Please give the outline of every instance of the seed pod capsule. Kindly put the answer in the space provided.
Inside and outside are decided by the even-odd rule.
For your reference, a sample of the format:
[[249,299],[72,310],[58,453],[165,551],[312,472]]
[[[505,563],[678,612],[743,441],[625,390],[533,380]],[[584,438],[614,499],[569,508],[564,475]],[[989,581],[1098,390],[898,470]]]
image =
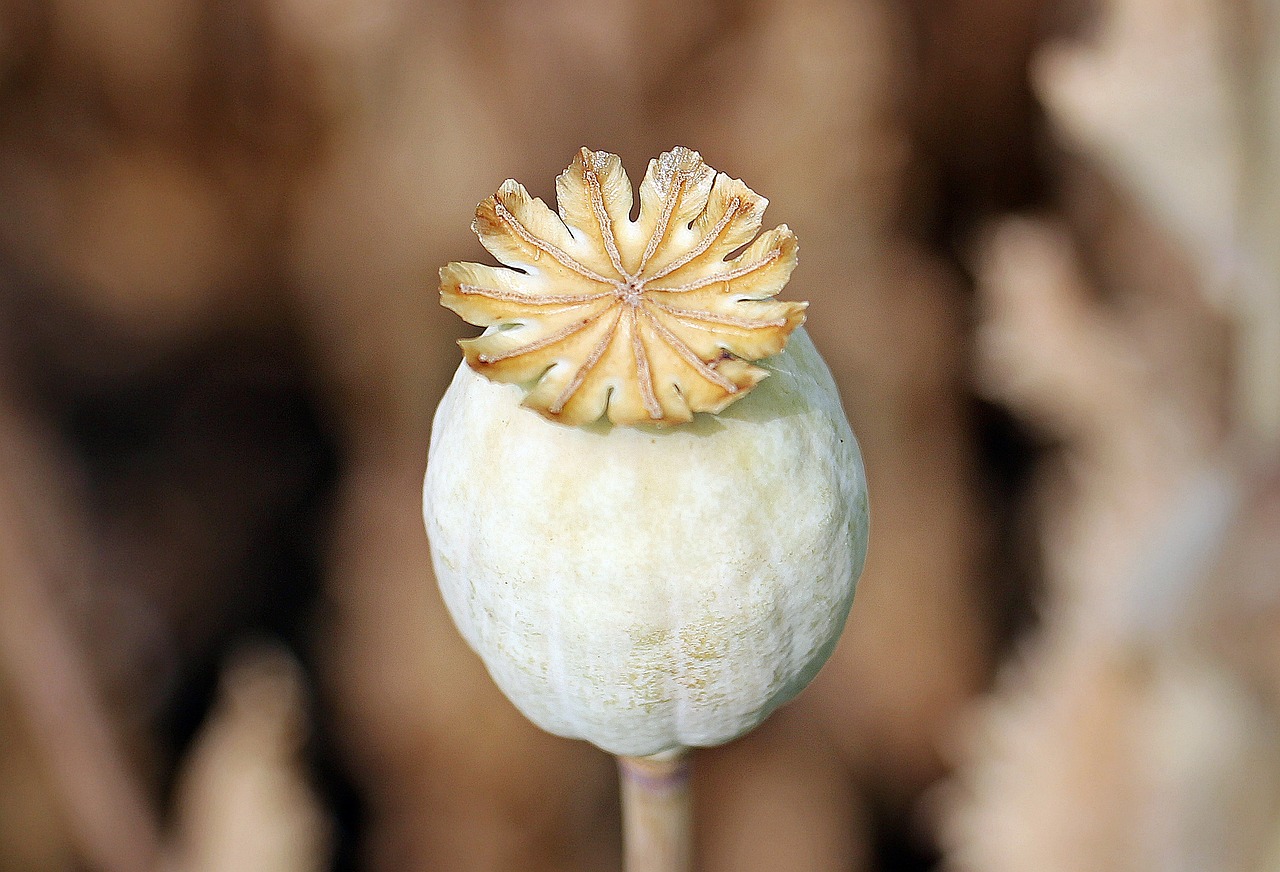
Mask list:
[[828,369],[802,328],[804,304],[774,301],[795,264],[795,237],[784,226],[756,237],[765,201],[740,182],[708,169],[696,152],[678,148],[651,162],[634,223],[630,185],[615,156],[584,150],[558,181],[560,217],[511,181],[477,209],[476,229],[488,249],[514,270],[454,263],[442,270],[442,301],[487,332],[463,343],[466,356],[436,414],[424,491],[424,513],[437,579],[458,628],[506,695],[535,723],[552,733],[587,740],[616,755],[635,756],[722,743],[750,730],[805,686],[833,650],[848,612],[868,540],[866,488],[861,459]]

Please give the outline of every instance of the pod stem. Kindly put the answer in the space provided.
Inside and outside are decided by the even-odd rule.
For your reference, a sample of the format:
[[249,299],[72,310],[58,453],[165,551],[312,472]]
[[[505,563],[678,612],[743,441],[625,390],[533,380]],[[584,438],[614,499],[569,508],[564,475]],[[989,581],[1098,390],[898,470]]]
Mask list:
[[692,813],[689,783],[690,771],[687,751],[683,750],[645,757],[617,757],[620,778],[624,844],[624,872],[692,872]]

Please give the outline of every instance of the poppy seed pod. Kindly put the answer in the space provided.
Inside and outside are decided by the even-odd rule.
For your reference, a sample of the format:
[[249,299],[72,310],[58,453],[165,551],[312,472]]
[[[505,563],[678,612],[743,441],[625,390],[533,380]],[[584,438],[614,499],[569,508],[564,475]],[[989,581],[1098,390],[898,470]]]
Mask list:
[[463,346],[466,356],[436,413],[424,491],[424,514],[440,591],[459,629],[509,699],[538,726],[627,757],[722,743],[750,730],[807,684],[835,647],[849,609],[868,540],[866,486],[860,456],[829,371],[803,329],[804,305],[773,300],[795,264],[795,238],[784,226],[756,237],[765,201],[740,182],[707,169],[696,152],[677,148],[652,162],[641,189],[638,219],[631,221],[631,188],[615,156],[584,150],[558,181],[560,216],[510,181],[478,208],[476,228],[489,251],[517,271],[455,263],[442,270],[442,302],[488,330]]

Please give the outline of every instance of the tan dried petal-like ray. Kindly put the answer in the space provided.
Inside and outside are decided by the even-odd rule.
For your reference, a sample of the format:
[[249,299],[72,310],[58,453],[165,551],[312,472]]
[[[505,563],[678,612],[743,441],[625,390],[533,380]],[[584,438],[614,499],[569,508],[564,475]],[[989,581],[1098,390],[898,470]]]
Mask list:
[[620,425],[684,423],[698,412],[718,412],[753,388],[768,372],[751,363],[782,351],[791,332],[804,321],[807,303],[775,301],[796,263],[798,241],[785,224],[757,236],[767,202],[740,181],[708,168],[697,152],[680,146],[651,161],[640,188],[638,218],[631,220],[634,191],[616,155],[584,149],[557,179],[558,214],[511,179],[478,206],[473,227],[488,250],[508,268],[454,262],[441,269],[441,302],[469,322],[487,328],[482,336],[460,342],[468,365],[493,380],[524,385],[525,404],[549,418],[570,425],[590,424],[603,416]]

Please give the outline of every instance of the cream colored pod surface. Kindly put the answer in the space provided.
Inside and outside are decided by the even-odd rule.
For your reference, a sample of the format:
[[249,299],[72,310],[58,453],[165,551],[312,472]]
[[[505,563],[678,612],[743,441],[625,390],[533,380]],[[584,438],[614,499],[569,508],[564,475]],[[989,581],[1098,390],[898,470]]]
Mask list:
[[806,304],[774,300],[796,264],[797,241],[786,225],[759,233],[766,201],[737,180],[709,169],[695,151],[677,148],[651,161],[634,211],[633,190],[615,155],[584,150],[557,180],[558,215],[511,180],[477,208],[475,228],[486,248],[508,268],[453,262],[441,270],[441,302],[486,332],[462,343],[465,357],[435,416],[424,489],[424,515],[439,587],[457,626],[507,697],[539,727],[628,758],[723,743],[750,730],[807,684],[833,650],[848,614],[868,539],[867,496],[861,458],[829,371],[802,327]]
[[611,426],[574,428],[552,423],[520,405],[521,391],[460,367],[436,414],[425,483],[425,517],[438,583],[458,628],[507,697],[535,724],[557,735],[587,740],[615,755],[640,756],[676,748],[717,745],[749,731],[803,688],[829,656],[846,621],[867,544],[867,500],[861,459],[829,372],[802,329],[783,353],[763,363],[771,374],[751,394],[719,415],[663,431]]

